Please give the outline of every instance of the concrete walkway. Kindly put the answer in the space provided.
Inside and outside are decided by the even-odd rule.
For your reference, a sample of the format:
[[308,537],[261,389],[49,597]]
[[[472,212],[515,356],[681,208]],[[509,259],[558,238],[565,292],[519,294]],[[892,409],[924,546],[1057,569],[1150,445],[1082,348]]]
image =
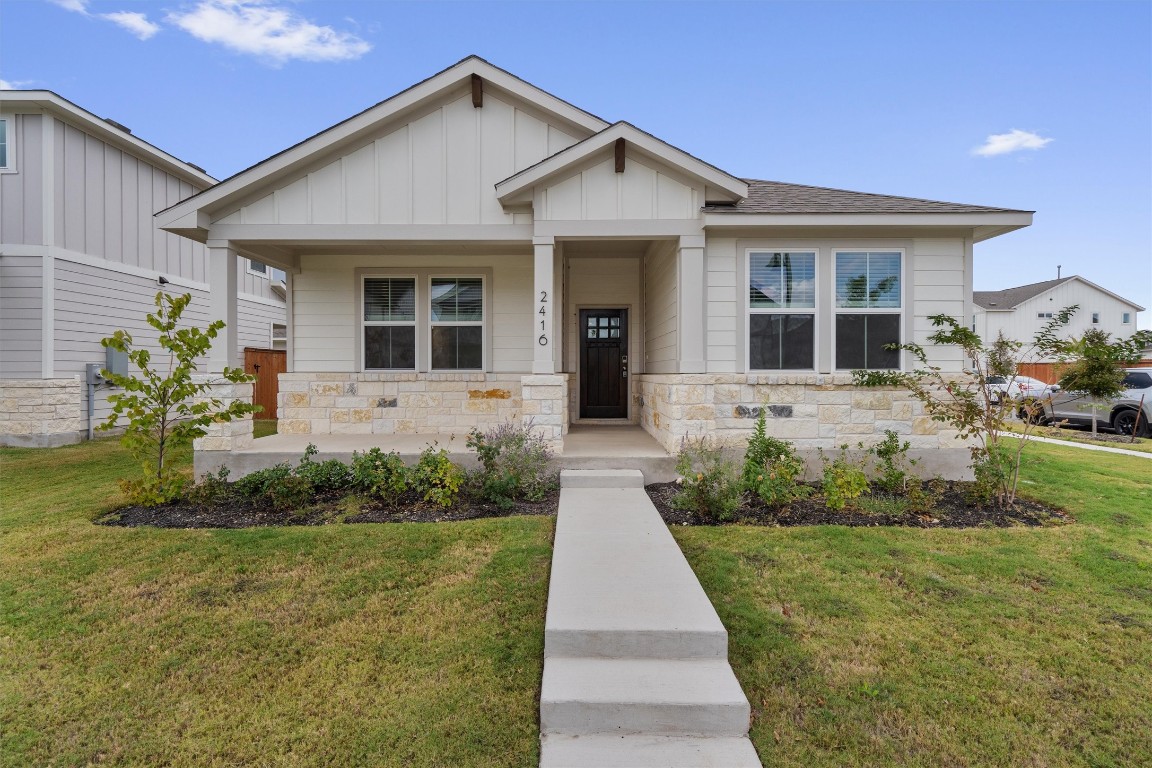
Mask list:
[[747,736],[751,709],[727,661],[727,633],[683,555],[643,489],[643,474],[634,470],[567,470],[563,471],[547,613],[541,707],[541,768],[604,768],[632,766],[760,768],[761,764]]
[[1138,451],[1107,446],[1090,445],[1069,440],[1065,440],[1041,437],[1033,435],[1030,435],[1023,439],[1049,444],[1066,446],[1088,450],[1132,456],[1148,459],[1152,459],[1152,453]]

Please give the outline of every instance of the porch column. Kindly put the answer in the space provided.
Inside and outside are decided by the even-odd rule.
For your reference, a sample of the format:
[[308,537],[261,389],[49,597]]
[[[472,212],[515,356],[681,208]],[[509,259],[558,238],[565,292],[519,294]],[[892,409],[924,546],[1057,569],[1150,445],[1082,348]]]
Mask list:
[[225,367],[242,367],[238,350],[238,324],[237,303],[238,281],[238,256],[227,240],[208,240],[210,299],[210,321],[223,320],[226,324],[214,341],[209,354],[209,373],[222,373]]
[[555,238],[551,236],[533,237],[534,255],[534,279],[533,310],[531,330],[534,352],[532,367],[532,374],[551,374],[556,372],[555,354],[556,342],[553,323],[554,309],[557,299],[554,290],[554,260]]
[[680,236],[678,255],[679,339],[680,343],[679,373],[702,373],[706,371],[705,341],[706,337],[706,317],[704,253],[705,237],[701,235]]

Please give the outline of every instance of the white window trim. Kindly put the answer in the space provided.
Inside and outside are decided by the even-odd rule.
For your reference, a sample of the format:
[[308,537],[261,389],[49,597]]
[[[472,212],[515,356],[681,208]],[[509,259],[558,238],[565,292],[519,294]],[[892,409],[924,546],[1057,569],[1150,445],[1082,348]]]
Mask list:
[[1100,312],[1093,312],[1090,314],[1091,324],[1096,325],[1100,324]]
[[[814,247],[773,247],[748,247],[744,249],[744,268],[742,298],[742,304],[744,316],[744,327],[743,352],[746,370],[750,372],[773,374],[802,373],[813,373],[818,370],[822,328],[820,317],[821,301],[821,249]],[[751,256],[755,253],[786,253],[812,253],[814,276],[814,305],[810,308],[783,308],[777,309],[752,307],[750,303],[751,271]],[[807,314],[812,313],[814,322],[813,331],[812,367],[805,369],[761,369],[752,367],[750,349],[752,335],[750,317],[754,314]]]
[[[829,342],[832,354],[831,363],[833,371],[839,373],[848,372],[854,369],[837,367],[836,323],[838,315],[849,314],[899,315],[899,337],[896,343],[905,344],[907,331],[905,321],[909,303],[908,296],[909,286],[907,276],[908,266],[907,249],[902,247],[867,246],[863,247],[836,246],[831,249],[830,267],[831,271],[832,325],[829,335]],[[843,253],[900,253],[900,309],[886,308],[853,308],[836,306],[835,289],[837,273],[837,255]],[[891,369],[871,369],[874,370],[905,370],[905,354],[902,350],[898,355],[898,367]]]
[[1132,313],[1128,312],[1122,312],[1121,324],[1126,325],[1130,325],[1132,322]]
[[271,267],[263,262],[257,262],[264,266],[265,270],[266,271],[262,272],[255,270],[252,265],[256,261],[252,259],[247,259],[247,273],[264,279],[270,279],[271,271]]
[[[399,273],[373,273],[362,274],[360,279],[357,306],[360,369],[364,372],[415,372],[423,370],[420,357],[421,323],[420,276],[411,272]],[[368,279],[413,279],[415,294],[414,301],[414,319],[410,321],[369,321],[364,319],[364,290]],[[371,326],[412,326],[415,330],[415,358],[413,368],[368,368],[365,356],[365,328]]]
[[[489,352],[488,345],[488,320],[490,311],[488,297],[488,283],[485,275],[462,272],[449,272],[429,273],[425,282],[425,303],[427,310],[427,349],[427,370],[431,372],[485,372],[488,367]],[[480,279],[482,303],[481,309],[482,321],[433,321],[431,312],[432,290],[431,286],[434,279]],[[435,326],[481,327],[482,359],[480,368],[432,368],[432,336],[431,329]]]
[[[275,348],[274,346],[277,341],[282,341],[287,343],[287,324],[285,323],[274,321],[269,321],[269,348]],[[284,327],[285,334],[282,339],[278,339],[275,334],[275,327],[277,324]]]
[[8,114],[0,115],[0,123],[5,123],[5,129],[4,134],[6,142],[6,152],[7,156],[6,165],[0,166],[0,173],[18,173],[16,161],[15,144],[15,130],[16,122],[13,115]]

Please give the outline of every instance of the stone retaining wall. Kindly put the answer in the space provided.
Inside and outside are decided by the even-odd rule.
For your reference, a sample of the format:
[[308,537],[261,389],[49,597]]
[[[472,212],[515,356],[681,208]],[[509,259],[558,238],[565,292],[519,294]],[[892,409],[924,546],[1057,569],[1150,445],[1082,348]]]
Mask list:
[[[240,419],[208,425],[206,436],[194,440],[193,446],[195,451],[223,451],[240,450],[250,447],[254,438],[254,427],[253,416],[249,414]],[[252,402],[254,388],[252,383],[234,384],[225,380],[218,376],[198,375],[192,378],[196,381],[213,383],[208,396],[221,401],[221,410],[228,407],[230,402],[237,399]]]
[[51,447],[79,443],[85,435],[82,410],[82,383],[78,378],[40,380],[34,379],[16,379],[0,380],[0,446]]

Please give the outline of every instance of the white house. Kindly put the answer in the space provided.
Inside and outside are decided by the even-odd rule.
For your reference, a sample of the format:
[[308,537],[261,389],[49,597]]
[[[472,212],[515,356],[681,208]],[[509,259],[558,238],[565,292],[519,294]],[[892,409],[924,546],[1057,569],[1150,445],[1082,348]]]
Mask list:
[[[76,442],[87,434],[88,390],[84,380],[86,364],[106,363],[100,340],[119,328],[129,330],[138,342],[155,345],[155,333],[144,321],[158,290],[193,293],[194,300],[185,316],[202,326],[210,319],[208,256],[204,245],[155,229],[152,214],[215,184],[208,174],[133,136],[126,127],[98,117],[49,91],[0,91],[0,445],[48,446]],[[282,330],[285,316],[284,288],[268,265],[242,260],[234,265],[233,296],[236,312],[229,338],[236,359],[244,347],[271,348],[277,326]],[[100,388],[93,403],[93,421],[107,414],[106,388]]]
[[[608,123],[474,56],[156,215],[158,227],[208,247],[215,315],[231,320],[239,311],[232,297],[242,256],[276,266],[288,274],[288,371],[280,379],[281,434],[335,434],[455,433],[509,419],[529,421],[561,450],[569,424],[580,422],[639,424],[670,452],[689,434],[745,437],[760,406],[768,405],[770,432],[808,449],[874,440],[889,428],[909,437],[917,450],[967,463],[965,448],[904,393],[853,389],[850,370],[907,366],[908,360],[883,348],[889,342],[926,338],[933,313],[971,318],[973,245],[1031,224],[1031,212],[745,179],[709,164],[626,122]],[[242,450],[251,441],[250,426],[230,425],[198,443],[199,452]],[[963,368],[960,350],[935,349],[933,358],[949,370]],[[225,343],[211,364],[235,364],[236,343]]]
[[995,291],[973,291],[975,330],[987,344],[994,342],[1001,333],[1006,338],[1027,343],[1064,308],[1076,305],[1078,309],[1062,333],[1068,337],[1078,337],[1091,328],[1102,330],[1114,337],[1128,337],[1137,331],[1137,316],[1144,308],[1078,275]]

